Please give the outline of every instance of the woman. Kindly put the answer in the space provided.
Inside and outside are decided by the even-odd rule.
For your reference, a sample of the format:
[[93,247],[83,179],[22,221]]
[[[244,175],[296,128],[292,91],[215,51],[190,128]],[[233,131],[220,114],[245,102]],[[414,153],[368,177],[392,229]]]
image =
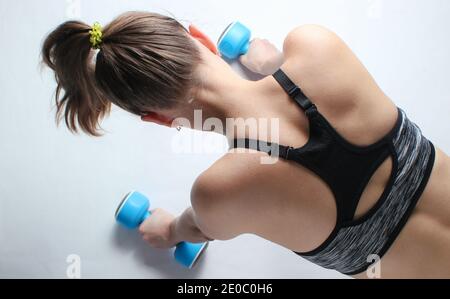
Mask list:
[[[192,187],[191,198],[192,206],[178,218],[159,208],[140,228],[143,238],[155,247],[169,248],[181,241],[202,242],[215,239],[227,240],[245,233],[252,233],[285,247],[319,265],[356,277],[367,277],[365,272],[374,260],[382,277],[450,277],[450,159],[423,136],[418,127],[384,94],[364,67],[342,40],[326,29],[311,25],[295,28],[285,38],[282,57],[268,42],[260,40],[252,42],[249,53],[240,60],[252,70],[274,75],[255,82],[242,79],[219,57],[206,36],[197,31],[189,33],[174,19],[157,14],[135,12],[121,15],[102,30],[98,25],[91,27],[80,22],[66,22],[54,30],[47,38],[43,46],[43,61],[54,70],[58,84],[56,98],[58,117],[64,117],[67,125],[73,132],[80,128],[88,134],[98,136],[98,123],[108,112],[112,103],[152,123],[175,127],[180,125],[179,119],[186,119],[194,123],[195,110],[201,110],[203,118],[219,118],[225,128],[227,119],[261,119],[278,120],[279,131],[272,132],[260,125],[257,136],[251,136],[248,131],[228,128],[225,133],[230,142],[230,151],[201,175]],[[261,163],[263,158],[274,163]],[[249,148],[237,152],[233,148]]]

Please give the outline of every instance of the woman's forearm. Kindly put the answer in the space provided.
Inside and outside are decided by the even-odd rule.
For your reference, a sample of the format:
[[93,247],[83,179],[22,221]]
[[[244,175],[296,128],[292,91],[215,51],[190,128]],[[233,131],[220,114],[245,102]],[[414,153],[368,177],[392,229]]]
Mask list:
[[184,241],[195,243],[199,243],[213,240],[205,235],[198,227],[195,221],[195,215],[191,206],[179,216],[172,221],[170,229],[171,229],[171,237],[173,240],[173,242],[177,244]]

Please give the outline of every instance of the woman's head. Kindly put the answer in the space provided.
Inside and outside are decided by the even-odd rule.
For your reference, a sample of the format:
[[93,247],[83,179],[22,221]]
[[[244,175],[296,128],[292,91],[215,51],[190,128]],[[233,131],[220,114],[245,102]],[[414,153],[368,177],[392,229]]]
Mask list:
[[136,115],[143,115],[150,111],[173,108],[182,102],[188,100],[193,89],[196,85],[195,70],[201,59],[201,53],[182,25],[172,18],[155,13],[139,12],[130,12],[120,16],[103,28],[101,42],[97,53],[90,41],[92,27],[81,22],[71,21],[62,24],[49,34],[44,43],[42,51],[44,63],[54,70],[57,83],[56,95],[57,119],[64,118],[69,129],[76,132],[78,127],[90,135],[98,135],[99,122],[109,111],[112,103]]

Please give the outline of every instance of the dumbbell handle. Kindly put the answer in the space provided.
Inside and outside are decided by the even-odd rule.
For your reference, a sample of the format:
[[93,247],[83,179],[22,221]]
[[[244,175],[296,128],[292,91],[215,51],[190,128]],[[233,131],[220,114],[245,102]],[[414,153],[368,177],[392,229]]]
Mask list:
[[145,221],[145,220],[151,216],[151,211],[147,211],[144,215],[141,223]]

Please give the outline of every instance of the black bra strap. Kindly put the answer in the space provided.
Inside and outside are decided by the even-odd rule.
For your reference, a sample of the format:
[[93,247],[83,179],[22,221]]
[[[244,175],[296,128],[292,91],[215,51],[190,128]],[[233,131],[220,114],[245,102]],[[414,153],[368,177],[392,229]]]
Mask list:
[[308,116],[312,112],[317,111],[316,106],[310,101],[299,87],[294,83],[290,79],[280,68],[279,70],[272,75],[275,79],[282,87],[286,91],[290,97],[294,99],[297,103],[303,110]]
[[264,152],[273,157],[279,157],[284,159],[289,160],[289,155],[294,148],[292,147],[281,145],[274,143],[266,142],[258,140],[251,139],[245,138],[247,139],[234,139],[231,148],[241,148],[252,149],[260,152]]

